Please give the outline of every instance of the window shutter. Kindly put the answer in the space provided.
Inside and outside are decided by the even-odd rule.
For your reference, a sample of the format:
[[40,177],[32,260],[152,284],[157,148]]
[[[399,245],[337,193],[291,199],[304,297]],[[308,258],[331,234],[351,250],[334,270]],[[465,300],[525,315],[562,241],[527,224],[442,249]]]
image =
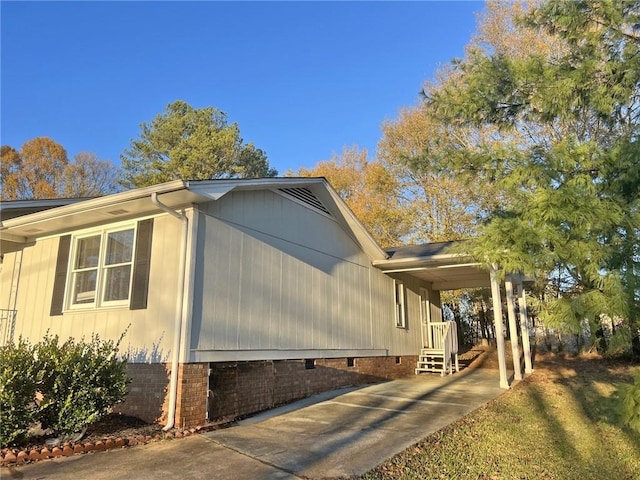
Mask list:
[[143,309],[147,308],[147,304],[151,258],[151,248],[153,229],[153,219],[146,219],[138,222],[135,251],[133,275],[132,296],[130,306],[130,310]]
[[70,247],[71,239],[71,235],[66,235],[61,237],[60,236],[54,279],[54,283],[50,315],[55,316],[62,315],[64,304],[64,298],[66,283]]

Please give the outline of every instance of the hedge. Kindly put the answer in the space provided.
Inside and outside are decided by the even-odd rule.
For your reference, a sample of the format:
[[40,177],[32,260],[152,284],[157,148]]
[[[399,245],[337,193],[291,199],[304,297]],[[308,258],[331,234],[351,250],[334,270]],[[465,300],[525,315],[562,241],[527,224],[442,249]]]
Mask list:
[[0,445],[6,446],[24,441],[29,428],[40,423],[41,427],[59,436],[69,435],[100,419],[118,403],[124,401],[130,380],[126,374],[126,360],[119,359],[118,352],[120,341],[101,340],[98,335],[93,335],[90,341],[69,339],[60,344],[58,336],[46,335],[42,341],[32,346],[25,339],[0,348],[0,410],[2,417],[0,432]]

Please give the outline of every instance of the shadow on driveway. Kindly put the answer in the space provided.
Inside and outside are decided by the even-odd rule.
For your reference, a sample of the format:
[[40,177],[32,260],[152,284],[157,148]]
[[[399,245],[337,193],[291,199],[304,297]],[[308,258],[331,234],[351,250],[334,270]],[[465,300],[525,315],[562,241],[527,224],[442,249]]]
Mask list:
[[309,398],[301,409],[298,402],[289,406],[293,411],[275,416],[268,414],[230,428],[207,433],[203,436],[218,444],[287,473],[308,478],[336,477],[362,474],[399,452],[498,396],[503,390],[498,387],[499,379],[498,372],[484,369],[467,369],[453,376],[444,377],[425,375],[368,386],[322,399],[317,403],[309,404]]
[[467,369],[452,376],[424,375],[357,388],[340,390],[318,395],[246,420],[233,427],[179,440],[169,440],[128,449],[107,451],[43,461],[32,464],[2,469],[1,478],[55,480],[89,479],[105,480],[134,478],[138,480],[178,477],[182,480],[201,480],[214,478],[218,480],[319,478],[348,476],[362,474],[385,460],[498,396],[503,390],[498,387],[498,371],[485,369]]

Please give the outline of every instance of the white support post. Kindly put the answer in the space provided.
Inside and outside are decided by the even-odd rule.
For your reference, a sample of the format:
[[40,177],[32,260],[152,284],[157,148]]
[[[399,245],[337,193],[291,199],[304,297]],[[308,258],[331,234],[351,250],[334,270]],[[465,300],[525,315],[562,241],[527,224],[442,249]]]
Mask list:
[[518,332],[515,309],[515,301],[513,287],[513,279],[509,274],[505,280],[505,288],[507,300],[507,307],[509,324],[509,328],[513,358],[514,372],[514,380],[522,380],[522,374],[520,360],[519,345]]
[[504,332],[503,331],[502,308],[500,292],[500,286],[498,274],[496,265],[492,265],[490,272],[492,300],[494,315],[494,321],[496,340],[498,359],[500,378],[500,387],[505,389],[509,388],[506,365]]
[[529,374],[533,372],[532,363],[530,343],[528,317],[526,303],[525,290],[523,286],[522,277],[519,277],[516,284],[519,307],[521,330],[525,365],[525,374]]

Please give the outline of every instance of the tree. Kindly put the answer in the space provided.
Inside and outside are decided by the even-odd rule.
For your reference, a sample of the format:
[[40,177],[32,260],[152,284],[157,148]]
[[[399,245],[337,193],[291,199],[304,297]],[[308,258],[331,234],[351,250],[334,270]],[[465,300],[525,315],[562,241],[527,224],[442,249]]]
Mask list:
[[94,154],[82,152],[69,162],[66,151],[63,146],[48,137],[37,137],[24,143],[20,152],[7,145],[2,146],[0,164],[0,173],[1,199],[6,200],[35,199],[44,199],[64,197],[87,197],[103,195],[117,190],[118,169],[109,161],[100,161]]
[[[491,212],[509,200],[494,179],[492,171],[465,171],[453,159],[458,155],[469,157],[483,154],[488,147],[497,152],[503,145],[504,137],[496,125],[454,121],[440,116],[432,103],[422,100],[417,105],[401,110],[397,118],[383,123],[383,136],[378,146],[378,156],[402,182],[404,195],[411,207],[412,217],[410,240],[416,242],[458,240],[476,237]],[[565,50],[564,43],[556,36],[517,24],[517,18],[529,12],[533,3],[489,1],[479,18],[478,29],[467,48],[469,54],[479,50],[514,58],[523,58],[534,52],[541,55],[550,56]],[[447,304],[459,327],[459,333],[467,331],[470,310],[480,317],[481,334],[486,338],[492,338],[492,329],[487,328],[484,302],[487,292],[482,290],[458,290],[443,293],[443,305]],[[457,66],[457,61],[438,70],[435,80],[424,83],[424,94],[428,98],[442,91],[459,88],[466,78]],[[523,129],[509,133],[509,141],[514,144],[528,145],[532,137],[550,133],[539,126],[535,129]]]
[[[7,173],[6,182],[2,193],[5,198],[37,199],[57,197],[63,180],[63,172],[68,162],[66,150],[59,144],[48,137],[38,137],[24,143],[19,153],[9,147],[1,153],[10,157],[9,169]],[[3,157],[2,162],[6,162]]]
[[567,47],[563,39],[551,32],[546,32],[536,28],[530,28],[519,21],[541,3],[541,0],[535,0],[527,2],[519,1],[506,2],[499,0],[486,0],[484,11],[479,14],[478,28],[469,45],[468,50],[479,48],[495,55],[502,55],[514,59],[521,59],[530,57],[532,53],[549,58],[566,53]]
[[473,245],[473,254],[482,261],[499,264],[506,270],[537,275],[556,285],[555,296],[542,304],[541,319],[576,333],[588,319],[594,332],[603,315],[624,323],[639,343],[640,281],[640,36],[640,3],[611,0],[600,2],[552,0],[538,5],[513,23],[514,27],[553,38],[561,48],[517,55],[498,49],[471,47],[466,58],[452,65],[458,81],[426,92],[428,104],[440,120],[458,127],[495,128],[495,141],[449,149],[448,159],[462,178],[492,179],[507,200],[492,211]]
[[[383,123],[383,136],[378,146],[378,156],[402,181],[405,195],[412,204],[415,221],[410,238],[415,241],[432,241],[455,240],[477,236],[477,227],[483,223],[489,211],[506,200],[493,182],[492,171],[460,172],[451,156],[463,151],[466,156],[481,155],[487,148],[500,149],[505,139],[498,125],[454,121],[439,115],[431,102],[421,101],[415,106],[402,109],[397,119]],[[489,0],[479,18],[478,28],[466,50],[470,56],[478,50],[515,59],[529,56],[533,51],[536,55],[553,56],[566,50],[564,42],[555,35],[520,25],[517,19],[530,11],[537,2],[509,2]],[[443,91],[456,91],[466,79],[456,60],[438,70],[435,80],[426,82],[423,90],[425,97],[429,98]],[[509,141],[514,144],[529,144],[532,136],[539,138],[540,134],[549,132],[538,125],[510,132]]]
[[100,161],[94,153],[82,152],[75,156],[74,162],[68,164],[65,170],[65,178],[63,196],[72,198],[97,196],[113,192],[118,191],[118,173],[116,169],[110,161]]
[[297,172],[297,176],[308,177],[325,177],[358,218],[372,234],[379,244],[386,246],[392,246],[401,243],[401,239],[407,232],[409,212],[402,202],[399,190],[400,185],[397,180],[381,162],[368,160],[366,150],[354,147],[344,149],[341,155],[334,155],[331,160],[320,162],[314,167],[310,169],[301,169]]
[[418,242],[433,242],[465,239],[475,235],[478,223],[483,218],[485,210],[499,198],[492,188],[471,188],[457,177],[454,172],[444,168],[446,161],[440,159],[454,146],[459,146],[461,141],[469,145],[473,142],[470,137],[478,133],[460,129],[453,135],[447,125],[440,122],[435,118],[427,104],[422,103],[414,107],[401,110],[398,119],[383,123],[383,136],[378,145],[378,155],[388,169],[397,178],[411,214],[409,241]]
[[239,128],[236,123],[228,124],[226,114],[212,107],[196,109],[183,101],[176,101],[167,105],[162,113],[157,115],[150,123],[141,123],[141,133],[121,155],[121,162],[124,173],[121,183],[128,187],[140,187],[178,179],[191,180],[200,180],[235,177],[244,178],[273,176],[277,174],[276,169],[270,168],[265,153],[250,143],[246,145],[240,136]]
[[4,200],[8,200],[20,198],[20,190],[22,186],[18,176],[13,173],[20,167],[21,160],[19,152],[12,147],[7,145],[3,145],[0,150],[0,198]]

